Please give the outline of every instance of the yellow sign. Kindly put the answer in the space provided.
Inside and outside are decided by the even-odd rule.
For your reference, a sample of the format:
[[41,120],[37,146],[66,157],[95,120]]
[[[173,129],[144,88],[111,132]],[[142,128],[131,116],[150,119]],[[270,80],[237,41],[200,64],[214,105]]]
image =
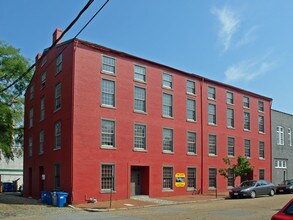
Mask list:
[[185,185],[185,173],[176,173],[175,176],[175,186],[178,187],[184,187]]

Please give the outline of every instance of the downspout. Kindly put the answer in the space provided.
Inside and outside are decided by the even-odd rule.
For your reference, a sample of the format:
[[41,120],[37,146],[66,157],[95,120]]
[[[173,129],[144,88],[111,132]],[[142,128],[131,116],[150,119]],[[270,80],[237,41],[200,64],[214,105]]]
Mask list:
[[75,73],[75,54],[76,48],[78,41],[74,40],[73,40],[72,63],[73,61],[72,68],[72,75],[71,90],[72,88],[71,95],[72,95],[71,100],[71,105],[72,103],[71,110],[71,116],[72,114],[71,121],[71,141],[71,168],[70,173],[71,177],[71,204],[72,202],[74,197],[73,184],[73,159],[74,161],[73,154],[74,146],[73,142],[73,138],[74,114],[74,91]]
[[203,174],[204,170],[203,165],[204,167],[204,149],[203,142],[204,144],[203,137],[204,139],[203,123],[204,123],[203,120],[203,90],[204,78],[202,78],[202,80],[200,84],[200,90],[201,106],[200,110],[201,120],[201,194],[203,194],[203,187],[204,183],[203,185],[204,176]]
[[273,168],[273,150],[272,135],[272,113],[271,115],[272,109],[272,99],[270,102],[269,120],[270,122],[270,129],[269,133],[270,139],[270,155],[269,153],[270,157],[270,182],[272,182]]

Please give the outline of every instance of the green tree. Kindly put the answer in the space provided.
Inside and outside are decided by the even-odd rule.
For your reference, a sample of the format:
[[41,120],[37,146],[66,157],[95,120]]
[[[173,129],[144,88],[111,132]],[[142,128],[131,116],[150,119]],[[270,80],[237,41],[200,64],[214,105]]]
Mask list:
[[248,160],[244,157],[240,155],[237,159],[237,163],[233,164],[230,158],[223,158],[223,162],[227,165],[226,166],[225,168],[220,168],[219,170],[219,174],[223,176],[225,177],[223,178],[228,178],[229,173],[227,172],[232,171],[233,175],[233,187],[235,184],[235,179],[239,176],[242,178],[246,178],[248,173],[251,173],[249,172],[253,171],[253,167],[250,164],[249,160]]
[[[19,145],[20,143],[23,147],[23,129],[24,107],[24,99],[23,95],[26,88],[31,78],[31,72],[25,75],[23,75],[29,67],[29,61],[20,54],[20,50],[8,45],[2,41],[0,41],[0,151],[6,159],[13,159],[15,154],[11,147],[16,144]],[[17,79],[17,83],[7,89],[6,88],[14,82],[16,81]]]

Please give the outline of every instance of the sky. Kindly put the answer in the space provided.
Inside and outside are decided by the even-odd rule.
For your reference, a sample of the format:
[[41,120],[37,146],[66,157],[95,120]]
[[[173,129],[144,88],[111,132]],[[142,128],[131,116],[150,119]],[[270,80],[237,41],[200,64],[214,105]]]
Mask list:
[[[188,72],[244,89],[273,99],[272,108],[286,113],[293,114],[293,8],[293,0],[248,0],[244,1],[236,0],[110,0],[106,6],[77,38],[121,51]],[[89,0],[0,0],[0,40],[10,45],[20,49],[21,54],[33,63],[37,54],[52,44],[52,34],[57,27],[64,30]],[[95,0],[90,7],[66,35],[62,40],[72,39],[91,18],[106,0]]]

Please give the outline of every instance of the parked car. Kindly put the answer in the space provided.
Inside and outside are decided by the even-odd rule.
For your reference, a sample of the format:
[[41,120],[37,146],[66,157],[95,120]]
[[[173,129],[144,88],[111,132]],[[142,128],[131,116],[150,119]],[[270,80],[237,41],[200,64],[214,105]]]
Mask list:
[[278,185],[276,189],[276,193],[293,193],[293,179],[289,180],[287,180],[283,181],[283,183]]
[[292,220],[293,218],[293,199],[291,199],[282,209],[272,216],[271,220]]
[[242,184],[238,187],[235,187],[229,192],[230,198],[247,197],[255,198],[256,196],[261,195],[265,195],[274,196],[276,188],[275,185],[270,182],[263,180],[250,180],[240,183]]

